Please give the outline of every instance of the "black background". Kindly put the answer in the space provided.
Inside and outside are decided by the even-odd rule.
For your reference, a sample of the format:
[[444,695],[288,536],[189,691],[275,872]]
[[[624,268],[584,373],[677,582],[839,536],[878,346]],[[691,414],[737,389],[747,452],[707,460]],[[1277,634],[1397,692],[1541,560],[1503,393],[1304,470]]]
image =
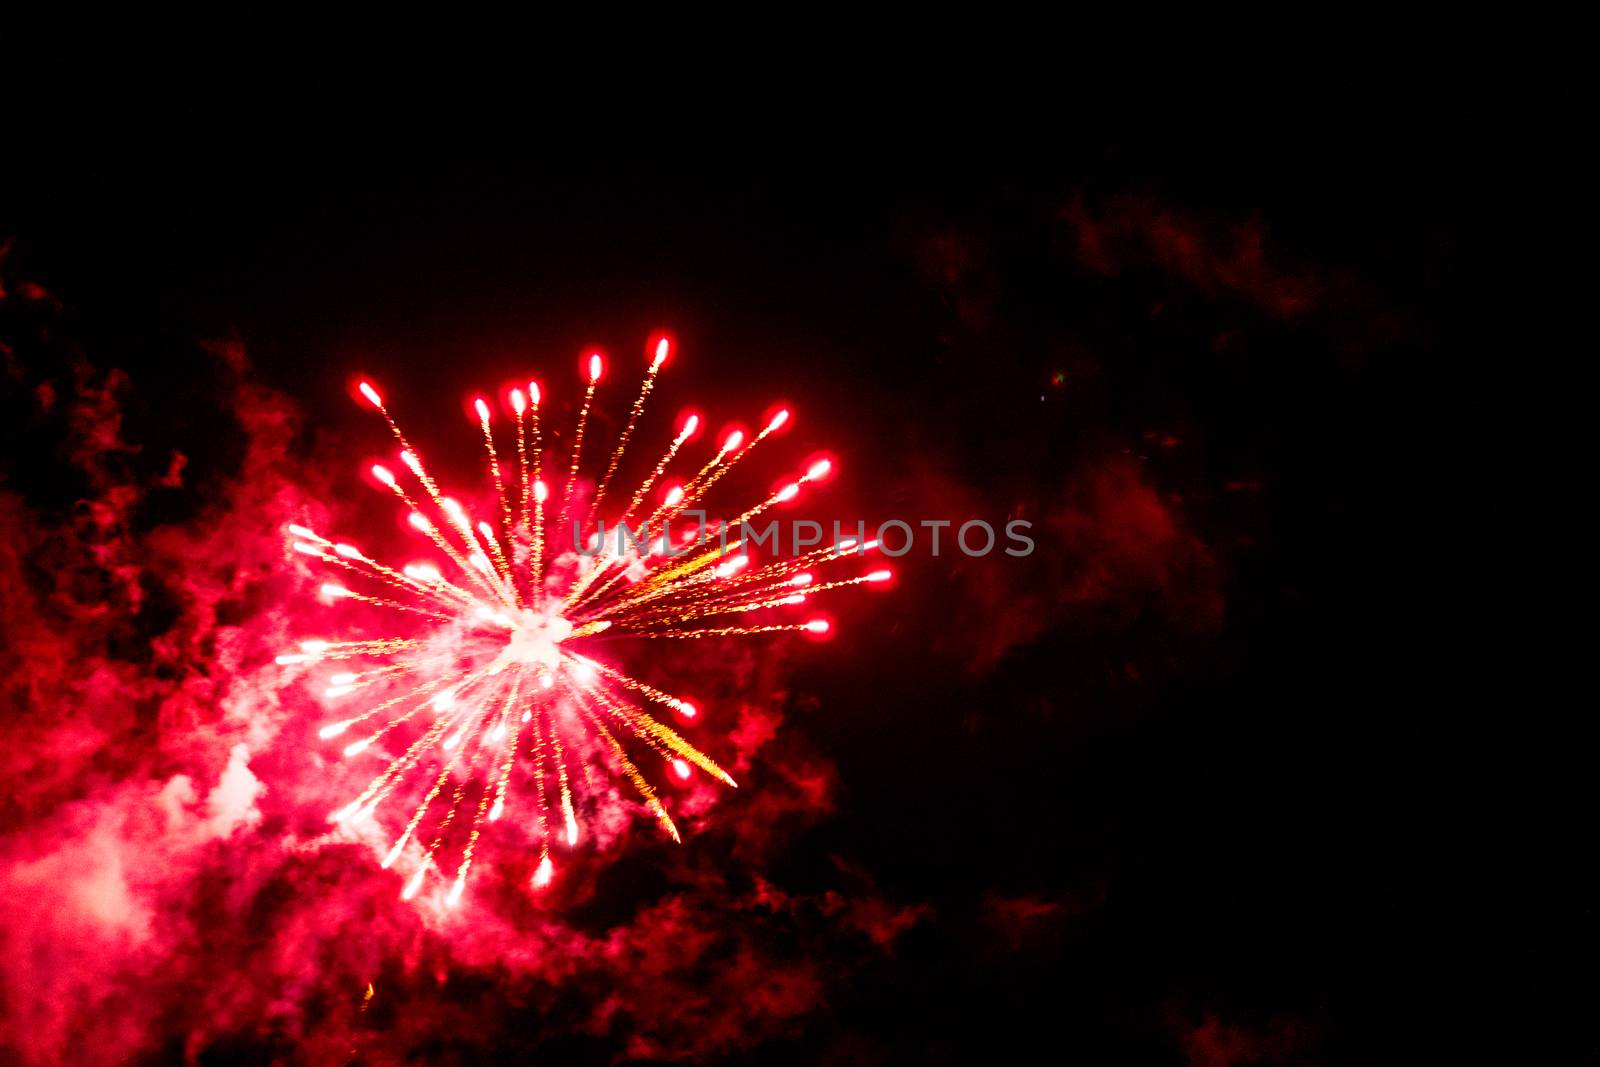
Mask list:
[[[930,466],[969,487],[985,508],[1048,507],[1082,469],[1106,455],[1130,456],[1215,560],[1225,622],[1197,634],[1147,598],[1053,616],[1040,634],[973,673],[945,651],[991,621],[962,599],[957,560],[908,559],[899,589],[867,610],[863,632],[799,660],[795,689],[818,698],[802,729],[840,769],[841,812],[794,849],[794,879],[821,853],[852,856],[892,899],[931,903],[936,917],[830,998],[828,1019],[757,1059],[815,1059],[835,1030],[863,1034],[904,1062],[956,1061],[1012,1048],[1093,1061],[1181,1061],[1181,1031],[1211,1014],[1256,1034],[1293,1035],[1236,1061],[1361,1061],[1417,1022],[1408,870],[1425,850],[1406,641],[1411,617],[1409,503],[1426,474],[1415,428],[1417,389],[1444,348],[1458,241],[1450,180],[1429,146],[1334,125],[1292,138],[1256,129],[1180,137],[1124,135],[1051,150],[1056,135],[960,144],[932,134],[832,146],[812,140],[754,150],[662,138],[610,151],[547,149],[511,130],[428,138],[402,127],[299,140],[292,125],[244,134],[208,117],[156,135],[97,132],[32,148],[9,179],[3,227],[31,275],[64,303],[82,349],[131,373],[140,396],[128,437],[188,446],[197,487],[229,475],[227,419],[207,409],[209,364],[195,341],[237,336],[261,377],[332,426],[354,419],[343,389],[352,372],[376,373],[390,393],[456,398],[515,373],[531,358],[563,368],[590,342],[630,358],[652,328],[673,328],[685,354],[670,383],[675,401],[713,397],[721,415],[779,394],[795,401],[804,435],[847,458],[849,496],[869,515],[925,505],[906,472]],[[1185,219],[1207,234],[1258,227],[1275,271],[1319,278],[1315,310],[1291,317],[1138,256],[1111,274],[1085,267],[1062,213],[1076,202],[1098,212],[1121,197]],[[985,928],[983,902],[994,895],[1067,901],[1075,916],[1043,938],[1007,947]],[[67,507],[72,497],[13,407],[6,431],[7,479],[34,503]],[[1242,504],[1222,488],[1240,478],[1263,487]],[[1152,446],[1152,432],[1182,438],[1176,450]],[[952,241],[966,266],[948,274]]]

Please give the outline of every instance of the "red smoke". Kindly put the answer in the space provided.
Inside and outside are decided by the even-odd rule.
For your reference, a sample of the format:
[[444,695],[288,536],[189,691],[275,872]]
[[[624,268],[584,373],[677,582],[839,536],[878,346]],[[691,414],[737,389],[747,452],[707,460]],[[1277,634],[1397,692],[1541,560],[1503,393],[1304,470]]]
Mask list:
[[1263,226],[1258,219],[1221,227],[1138,196],[1116,196],[1092,209],[1078,196],[1060,214],[1076,237],[1078,261],[1101,274],[1114,274],[1137,266],[1152,265],[1209,295],[1228,293],[1250,302],[1277,318],[1290,318],[1307,313],[1322,304],[1335,281],[1312,271],[1288,269],[1270,255]]
[[[739,690],[701,684],[704,730],[746,787],[720,798],[697,782],[677,799],[688,830],[683,848],[662,844],[646,820],[624,822],[611,846],[576,850],[547,894],[529,894],[525,853],[492,849],[463,906],[448,912],[398,900],[401,882],[352,837],[331,833],[325,816],[349,797],[352,773],[313,739],[322,714],[272,661],[296,631],[297,571],[286,567],[281,526],[333,494],[325,472],[346,473],[334,445],[308,446],[294,403],[257,385],[236,345],[217,349],[241,453],[237,472],[184,519],[152,520],[152,493],[187,493],[184,454],[149,455],[124,431],[124,402],[141,384],[72,353],[69,374],[38,370],[7,348],[8,366],[31,388],[35,413],[65,433],[59,460],[83,493],[69,509],[36,506],[0,481],[0,683],[9,713],[0,723],[0,764],[5,780],[0,879],[8,916],[0,934],[0,1058],[43,1064],[249,1056],[382,1063],[455,1054],[568,1057],[599,1048],[634,1057],[691,1058],[742,1050],[797,1030],[862,963],[885,952],[926,913],[885,901],[868,881],[842,867],[824,875],[831,888],[788,895],[762,871],[785,839],[832,810],[835,772],[782,722],[781,655],[729,652]],[[30,292],[8,277],[6,294]]]
[[[939,560],[916,561],[923,569],[946,577],[962,618],[982,619],[984,624],[952,630],[940,652],[959,659],[974,675],[988,670],[1009,653],[1068,623],[1106,635],[1123,632],[1151,612],[1181,632],[1215,633],[1224,617],[1223,577],[1213,554],[1175,501],[1164,498],[1150,482],[1140,464],[1119,454],[1084,463],[1065,484],[1022,504],[983,494],[930,467],[919,470],[911,491],[927,513],[949,515],[958,527],[963,516],[989,514],[1021,517],[1032,523],[1033,551],[1020,559],[999,554],[969,558],[958,549],[951,530],[945,530]],[[1001,545],[1022,551],[1002,536]]]

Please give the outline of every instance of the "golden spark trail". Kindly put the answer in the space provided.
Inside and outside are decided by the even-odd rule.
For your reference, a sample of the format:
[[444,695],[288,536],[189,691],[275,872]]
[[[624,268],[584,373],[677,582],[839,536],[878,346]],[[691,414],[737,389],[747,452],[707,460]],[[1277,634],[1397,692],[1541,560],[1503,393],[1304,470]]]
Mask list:
[[487,403],[480,398],[474,404],[479,417],[496,497],[502,516],[502,529],[508,537],[513,527],[510,506],[506,499],[498,458],[490,425],[490,413]]
[[723,769],[676,733],[635,706],[611,700],[592,686],[585,686],[585,691],[595,698],[605,709],[627,725],[631,731],[642,736],[648,734],[675,753],[688,759],[729,786],[737,788],[737,783]]
[[810,622],[797,624],[780,624],[742,627],[729,627],[683,630],[647,631],[638,633],[637,636],[648,637],[691,638],[748,635],[789,631],[807,631],[815,633],[826,633],[828,628]]
[[670,343],[663,337],[658,343],[654,357],[641,384],[641,389],[631,409],[628,421],[612,454],[605,473],[598,487],[590,508],[586,526],[593,520],[604,498],[610,482],[627,447],[641,412],[652,390],[656,374],[667,357]]
[[535,741],[531,753],[535,779],[535,796],[538,802],[537,817],[540,839],[542,847],[541,856],[547,858],[550,839],[548,799],[545,786],[545,765],[546,755],[545,732],[541,724],[543,716],[540,709],[530,709],[530,716],[535,735]]
[[691,415],[683,428],[668,448],[656,466],[636,491],[620,520],[626,523],[684,444],[694,433],[698,427],[699,417]]
[[511,772],[515,759],[520,731],[523,724],[521,717],[514,713],[520,694],[520,672],[513,676],[511,691],[502,710],[500,725],[497,730],[509,730],[510,736],[502,748],[503,761],[495,792],[494,805],[488,817],[490,822],[498,820],[503,812]]
[[681,838],[672,820],[653,789],[628,757],[621,744],[587,706],[583,706],[584,716],[611,748],[625,776],[630,780],[663,827],[677,843],[681,843]]
[[[437,524],[425,516],[417,504],[386,468],[376,465],[370,470],[378,480],[389,487],[407,508],[412,526],[425,534],[470,579],[487,592],[493,592],[492,587],[438,531]],[[429,483],[424,466],[415,453],[408,450],[402,456],[403,461],[426,487]],[[443,512],[442,501],[435,492],[432,498]],[[464,590],[456,590],[466,595]]]
[[589,378],[577,422],[570,466],[560,514],[563,523],[570,514],[580,462],[585,430],[596,387],[602,371],[601,357],[598,353],[590,355],[589,368]]
[[516,429],[520,508],[519,512],[521,527],[524,531],[529,530],[531,523],[529,508],[530,481],[526,442],[526,402],[523,393],[519,390],[512,390],[511,399],[516,417],[515,421]]
[[573,806],[570,784],[563,749],[559,739],[552,733],[549,738],[552,750],[554,765],[557,767],[561,807],[565,823],[565,829],[568,846],[575,845],[578,838],[578,827]]

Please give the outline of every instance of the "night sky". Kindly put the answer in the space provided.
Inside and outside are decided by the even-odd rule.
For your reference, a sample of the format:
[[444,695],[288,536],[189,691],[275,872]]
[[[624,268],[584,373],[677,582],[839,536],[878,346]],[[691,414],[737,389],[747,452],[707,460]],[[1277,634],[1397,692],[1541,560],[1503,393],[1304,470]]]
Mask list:
[[[8,180],[0,222],[0,591],[3,951],[0,1059],[34,1062],[536,1062],[970,1063],[1009,1058],[1209,1065],[1364,1062],[1400,1056],[1390,1036],[1415,1009],[1408,969],[1393,962],[1410,907],[1397,873],[1414,861],[1412,721],[1403,715],[1410,541],[1400,517],[1419,479],[1413,387],[1437,355],[1459,239],[1423,148],[1330,136],[1127,138],[1056,150],[895,140],[864,150],[747,153],[656,142],[605,154],[415,136],[254,137],[197,124],[134,154],[116,140],[43,145]],[[897,564],[893,587],[835,601],[836,640],[752,639],[717,662],[659,669],[696,687],[711,709],[695,738],[743,774],[672,846],[640,815],[611,847],[574,860],[553,895],[530,901],[524,874],[488,879],[467,917],[444,922],[398,900],[398,879],[356,842],[313,845],[335,785],[366,781],[313,751],[319,713],[270,661],[302,603],[279,533],[306,499],[324,502],[349,529],[393,531],[360,466],[387,446],[382,426],[350,401],[351,382],[370,374],[441,463],[473,472],[468,397],[534,372],[570,401],[585,346],[602,345],[621,369],[597,433],[615,437],[647,335],[664,327],[679,340],[651,433],[691,402],[719,425],[788,401],[797,418],[773,465],[827,448],[841,469],[806,514],[821,519],[1029,519],[1038,548],[1030,558],[932,556],[924,539]],[[220,797],[230,769],[249,786],[237,810]]]

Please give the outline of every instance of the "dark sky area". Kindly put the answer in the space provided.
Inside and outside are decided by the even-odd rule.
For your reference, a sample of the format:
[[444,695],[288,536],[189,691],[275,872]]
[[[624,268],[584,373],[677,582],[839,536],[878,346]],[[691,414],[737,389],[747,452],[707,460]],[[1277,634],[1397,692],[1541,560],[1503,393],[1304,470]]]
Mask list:
[[[472,1062],[972,1063],[1012,1059],[1211,1065],[1368,1062],[1416,1020],[1401,873],[1415,862],[1414,690],[1405,682],[1409,500],[1424,472],[1414,430],[1417,390],[1445,349],[1462,236],[1429,146],[1330,130],[1323,136],[1124,137],[1050,151],[915,139],[860,150],[702,154],[685,143],[597,155],[451,138],[178,136],[137,154],[122,143],[51,144],[11,176],[0,216],[4,419],[0,493],[9,512],[4,667],[45,681],[11,683],[2,860],[28,916],[11,927],[3,1048],[26,1060],[261,1061]],[[646,834],[583,867],[584,890],[542,912],[506,902],[491,946],[458,941],[415,918],[365,850],[328,863],[280,844],[302,825],[287,699],[272,706],[272,730],[244,733],[223,676],[264,669],[235,639],[278,611],[277,549],[241,548],[248,515],[273,516],[239,484],[268,425],[239,411],[266,400],[289,419],[262,491],[363,494],[353,463],[385,442],[347,394],[354,375],[370,374],[442,456],[472,461],[464,398],[534,370],[570,398],[587,344],[630,362],[657,328],[675,331],[679,353],[660,387],[662,420],[685,404],[747,424],[780,397],[797,412],[787,456],[828,448],[841,469],[816,518],[1031,520],[1035,555],[973,559],[918,542],[888,589],[835,605],[838,639],[743,660],[718,699],[762,706],[774,740],[750,748],[748,781],[673,852]],[[153,883],[124,868],[118,906],[142,913],[135,930],[87,935],[52,893],[99,868],[59,856],[147,846],[176,774],[204,794],[242,741],[261,787],[261,822],[168,852]],[[67,1004],[140,1021],[75,1031]],[[227,592],[194,592],[191,568]],[[618,388],[603,432],[626,411]]]

